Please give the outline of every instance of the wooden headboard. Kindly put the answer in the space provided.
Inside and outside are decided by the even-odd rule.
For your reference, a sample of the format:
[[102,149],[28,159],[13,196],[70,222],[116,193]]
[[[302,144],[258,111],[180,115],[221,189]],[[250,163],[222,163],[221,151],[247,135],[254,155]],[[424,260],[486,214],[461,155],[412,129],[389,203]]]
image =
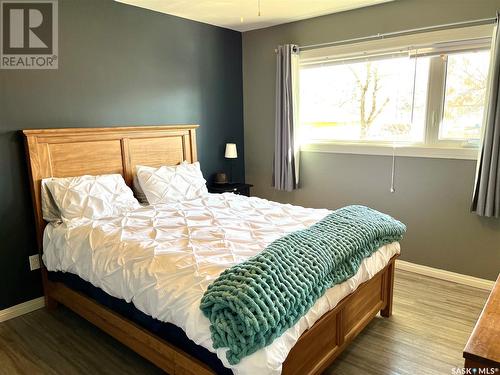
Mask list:
[[129,127],[99,128],[75,128],[24,130],[25,139],[36,225],[39,252],[42,248],[43,231],[46,224],[42,217],[41,200],[41,179],[49,177],[65,177],[119,173],[122,174],[127,184],[131,186],[133,179],[136,165],[158,166],[163,165],[176,165],[183,161],[196,162],[197,156],[195,130],[199,125],[177,125],[173,126],[151,126]]

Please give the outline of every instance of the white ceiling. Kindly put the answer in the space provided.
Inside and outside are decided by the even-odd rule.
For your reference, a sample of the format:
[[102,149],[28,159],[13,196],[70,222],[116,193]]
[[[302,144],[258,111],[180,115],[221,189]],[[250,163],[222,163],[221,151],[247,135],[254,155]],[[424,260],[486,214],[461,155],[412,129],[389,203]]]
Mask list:
[[239,31],[247,31],[314,17],[372,5],[392,1],[394,0],[260,0],[260,17],[259,14],[259,0],[115,0],[119,2],[202,22]]

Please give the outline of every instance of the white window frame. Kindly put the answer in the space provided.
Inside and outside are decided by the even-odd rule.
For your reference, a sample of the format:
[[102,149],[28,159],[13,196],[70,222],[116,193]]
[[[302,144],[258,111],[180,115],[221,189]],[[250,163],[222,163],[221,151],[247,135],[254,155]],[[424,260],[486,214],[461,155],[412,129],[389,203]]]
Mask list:
[[[433,56],[431,60],[429,79],[424,143],[397,143],[365,140],[359,141],[313,140],[300,145],[301,151],[308,152],[344,153],[354,154],[420,157],[462,159],[474,160],[478,158],[479,151],[477,146],[466,147],[462,141],[439,141],[439,135],[440,123],[443,116],[446,84],[446,62],[439,56]],[[437,50],[445,54],[473,49],[489,49],[493,30],[493,25],[476,26],[408,35],[386,39],[301,51],[300,58],[300,64],[312,64],[331,59],[341,59],[356,55],[361,51],[380,52],[398,49],[407,49],[410,45],[413,50],[425,45],[425,50],[419,50],[419,54],[430,54],[435,55]]]

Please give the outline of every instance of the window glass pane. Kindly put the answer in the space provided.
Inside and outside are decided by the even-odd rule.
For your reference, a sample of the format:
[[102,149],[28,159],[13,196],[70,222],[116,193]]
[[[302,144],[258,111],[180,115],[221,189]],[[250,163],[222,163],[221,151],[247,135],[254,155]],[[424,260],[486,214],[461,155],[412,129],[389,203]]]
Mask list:
[[313,140],[366,141],[382,141],[423,142],[425,124],[429,62],[429,57],[410,58],[405,56],[366,61],[345,62],[320,65],[302,66],[300,72],[300,105],[301,139],[305,142]]
[[478,142],[480,137],[483,117],[486,88],[489,62],[489,51],[479,51],[475,52],[471,52],[452,54],[448,55],[447,62],[446,84],[443,119],[440,126],[439,139],[442,140],[467,141],[473,144]]

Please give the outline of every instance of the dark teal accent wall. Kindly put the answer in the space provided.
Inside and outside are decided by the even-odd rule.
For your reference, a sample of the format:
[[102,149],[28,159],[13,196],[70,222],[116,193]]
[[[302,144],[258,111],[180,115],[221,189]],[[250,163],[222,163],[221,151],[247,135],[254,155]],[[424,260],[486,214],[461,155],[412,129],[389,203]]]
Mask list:
[[0,70],[0,310],[42,295],[40,275],[39,271],[29,272],[28,256],[36,252],[34,224],[21,129],[69,127],[93,127],[127,125],[182,124],[201,124],[197,135],[199,159],[206,177],[219,170],[229,168],[223,157],[225,142],[237,142],[240,157],[234,166],[235,179],[244,180],[241,39],[240,33],[126,5],[109,0],[59,0],[59,69],[52,71],[20,70],[16,71]]

